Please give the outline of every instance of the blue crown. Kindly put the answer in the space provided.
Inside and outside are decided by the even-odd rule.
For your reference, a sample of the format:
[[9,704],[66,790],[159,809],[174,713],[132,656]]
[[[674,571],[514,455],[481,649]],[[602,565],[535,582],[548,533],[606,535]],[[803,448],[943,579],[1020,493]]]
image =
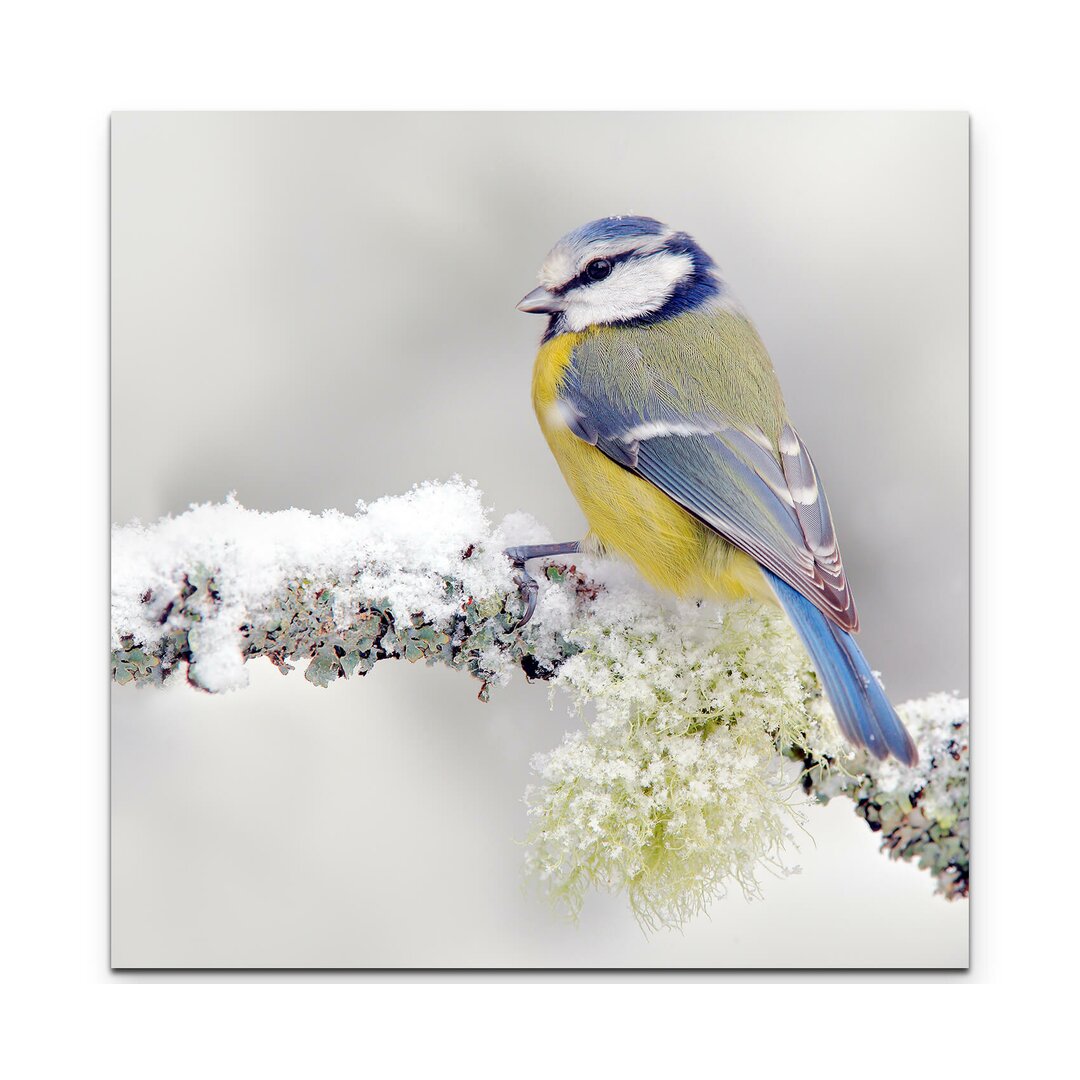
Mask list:
[[602,218],[589,222],[567,234],[563,240],[575,245],[617,239],[619,238],[657,235],[667,231],[667,226],[651,217],[626,215]]

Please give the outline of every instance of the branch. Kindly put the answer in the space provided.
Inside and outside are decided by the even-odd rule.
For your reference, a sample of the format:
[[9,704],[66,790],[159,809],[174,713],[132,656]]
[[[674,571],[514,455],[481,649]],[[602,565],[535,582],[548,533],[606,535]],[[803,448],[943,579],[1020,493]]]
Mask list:
[[[539,619],[527,638],[509,632],[522,613],[508,562],[501,554],[503,530],[493,530],[476,488],[455,480],[445,485],[426,484],[399,498],[382,499],[351,516],[329,511],[318,517],[299,510],[263,514],[245,509],[231,499],[224,504],[199,506],[148,528],[137,523],[113,530],[113,675],[118,683],[161,683],[182,671],[192,685],[213,692],[246,686],[245,661],[264,655],[284,673],[303,663],[307,680],[319,686],[369,671],[379,660],[393,658],[439,662],[466,669],[482,682],[482,697],[489,681],[505,682],[514,666],[523,664],[529,676],[548,674],[567,646],[541,631]],[[504,525],[538,536],[540,527],[523,515],[513,515]]]
[[482,701],[517,670],[570,692],[577,706],[594,705],[597,717],[532,764],[540,782],[526,796],[533,823],[528,860],[550,895],[576,913],[591,887],[625,891],[644,924],[680,924],[735,884],[757,896],[761,868],[791,872],[784,858],[807,800],[849,796],[892,857],[919,861],[949,898],[967,895],[967,702],[943,695],[900,707],[924,755],[916,770],[853,753],[843,744],[806,655],[782,613],[756,604],[697,604],[657,595],[624,566],[587,557],[546,567],[535,617],[522,633],[513,629],[523,609],[503,547],[551,539],[531,518],[517,513],[493,527],[476,487],[455,479],[359,507],[356,514],[249,511],[234,502],[194,507],[179,517],[113,528],[113,678],[119,684],[159,685],[181,674],[200,690],[221,693],[247,684],[246,662],[263,655],[284,674],[303,664],[305,679],[320,687],[366,673],[383,659],[422,661],[463,669],[479,681]]
[[900,705],[897,709],[920,749],[921,759],[916,768],[908,769],[892,759],[881,763],[863,750],[843,767],[823,753],[821,759],[808,758],[801,784],[823,804],[840,795],[853,799],[857,813],[865,819],[872,831],[881,833],[881,850],[896,860],[913,861],[933,875],[938,893],[951,900],[968,897],[970,822],[969,787],[968,701],[951,694],[941,693]]

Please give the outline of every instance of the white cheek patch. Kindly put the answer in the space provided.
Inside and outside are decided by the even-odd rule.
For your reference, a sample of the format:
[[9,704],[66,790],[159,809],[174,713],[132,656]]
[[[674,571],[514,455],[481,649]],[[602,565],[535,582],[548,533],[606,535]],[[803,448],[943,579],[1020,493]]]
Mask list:
[[575,289],[567,295],[568,305],[563,317],[568,328],[573,331],[580,331],[591,325],[629,320],[658,311],[671,296],[678,283],[693,274],[693,261],[688,254],[661,253],[651,257],[630,259],[615,265],[609,277],[599,282]]

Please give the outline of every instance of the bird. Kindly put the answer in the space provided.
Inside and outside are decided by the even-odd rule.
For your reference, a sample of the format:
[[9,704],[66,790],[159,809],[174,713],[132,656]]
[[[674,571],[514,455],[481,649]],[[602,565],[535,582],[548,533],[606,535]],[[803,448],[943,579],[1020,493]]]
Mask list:
[[884,761],[890,754],[909,767],[918,763],[918,750],[853,637],[860,627],[823,483],[806,446],[789,418],[777,376],[762,340],[716,263],[689,234],[642,215],[599,218],[565,234],[550,251],[539,270],[539,284],[516,305],[521,312],[545,315],[548,319],[533,369],[532,399],[541,430],[590,527],[583,540],[507,548],[525,606],[519,627],[529,622],[535,608],[538,585],[525,566],[531,560],[586,551],[623,557],[653,586],[682,597],[727,600],[747,598],[781,605],[804,644],[846,741]]

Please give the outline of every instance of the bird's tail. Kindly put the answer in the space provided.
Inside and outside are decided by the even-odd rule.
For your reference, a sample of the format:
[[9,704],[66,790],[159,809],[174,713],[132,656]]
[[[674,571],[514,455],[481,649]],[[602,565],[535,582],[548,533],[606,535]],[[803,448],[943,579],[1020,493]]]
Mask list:
[[918,749],[889,701],[852,636],[829,620],[816,606],[782,580],[763,568],[766,577],[805,645],[846,739],[854,745],[865,747],[879,759],[886,759],[890,753],[906,765],[911,766],[918,762]]

